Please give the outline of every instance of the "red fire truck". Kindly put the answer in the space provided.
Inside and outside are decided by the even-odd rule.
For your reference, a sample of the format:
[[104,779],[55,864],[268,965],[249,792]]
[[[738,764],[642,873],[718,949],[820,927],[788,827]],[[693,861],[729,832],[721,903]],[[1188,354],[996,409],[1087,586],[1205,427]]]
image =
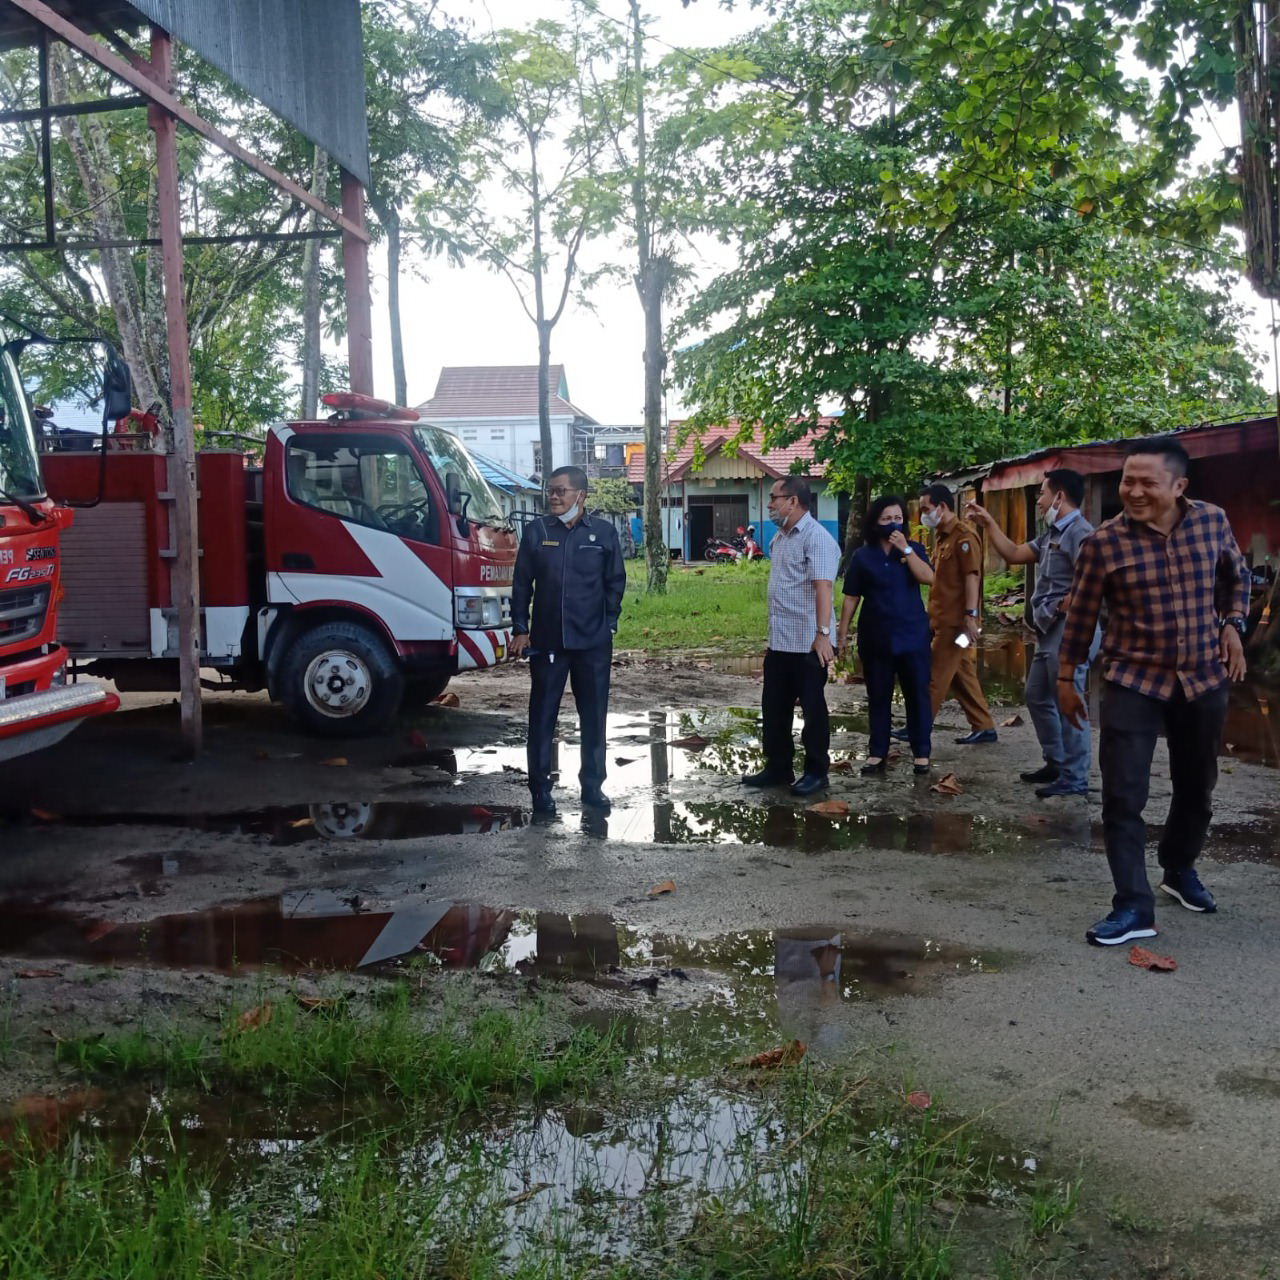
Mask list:
[[[200,531],[201,663],[220,687],[266,690],[310,730],[335,736],[376,732],[388,723],[404,701],[422,704],[438,696],[457,671],[494,665],[505,657],[510,638],[510,594],[517,542],[497,495],[456,436],[420,422],[415,411],[345,392],[323,398],[333,416],[272,427],[260,461],[239,450],[203,450],[197,456]],[[109,452],[54,452],[44,458],[48,492],[62,502],[91,502],[63,538],[61,638],[77,664],[129,691],[177,688],[177,621],[170,578],[173,555],[166,457],[141,440],[113,440]]]
[[72,526],[74,512],[54,505],[42,484],[34,423],[10,347],[0,347],[0,761],[47,746],[61,739],[85,718],[116,709],[120,699],[97,684],[68,685],[65,680],[68,651],[58,643],[58,607],[62,592],[58,539]]

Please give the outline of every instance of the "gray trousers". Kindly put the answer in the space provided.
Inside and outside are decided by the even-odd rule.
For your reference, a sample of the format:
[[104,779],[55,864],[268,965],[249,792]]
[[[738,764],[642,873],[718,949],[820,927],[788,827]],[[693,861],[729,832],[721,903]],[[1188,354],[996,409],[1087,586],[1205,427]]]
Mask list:
[[[1061,779],[1071,787],[1084,791],[1087,785],[1091,756],[1091,737],[1088,723],[1077,730],[1060,714],[1057,696],[1057,680],[1059,665],[1059,653],[1066,620],[1060,617],[1043,635],[1037,637],[1035,652],[1031,661],[1026,682],[1025,698],[1045,762],[1058,767]],[[1096,656],[1100,643],[1100,633],[1096,631],[1087,663],[1075,667],[1075,686],[1083,698],[1088,666]]]

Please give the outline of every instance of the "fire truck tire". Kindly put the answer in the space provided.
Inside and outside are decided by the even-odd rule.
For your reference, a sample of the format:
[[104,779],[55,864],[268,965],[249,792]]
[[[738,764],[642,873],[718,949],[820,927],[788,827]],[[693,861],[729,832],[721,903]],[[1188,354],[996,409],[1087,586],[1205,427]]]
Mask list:
[[321,624],[297,637],[286,654],[281,668],[280,695],[291,715],[313,733],[328,736],[360,736],[379,732],[389,725],[399,708],[404,688],[403,676],[378,635],[360,624],[339,621]]

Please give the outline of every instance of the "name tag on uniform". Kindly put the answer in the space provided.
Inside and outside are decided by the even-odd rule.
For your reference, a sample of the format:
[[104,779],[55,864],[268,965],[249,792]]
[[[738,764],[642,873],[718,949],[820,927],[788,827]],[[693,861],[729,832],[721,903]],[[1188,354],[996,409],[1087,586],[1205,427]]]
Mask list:
[[559,541],[548,540],[544,540],[541,545],[546,546],[550,546],[557,547],[560,545]]

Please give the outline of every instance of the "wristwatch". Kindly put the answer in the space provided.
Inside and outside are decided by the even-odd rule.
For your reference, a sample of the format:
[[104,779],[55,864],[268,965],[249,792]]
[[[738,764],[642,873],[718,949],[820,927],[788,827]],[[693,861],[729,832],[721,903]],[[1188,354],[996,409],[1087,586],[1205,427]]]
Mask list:
[[979,618],[981,613],[976,609],[967,609],[964,611],[966,617]]
[[1237,631],[1242,637],[1245,635],[1246,627],[1245,619],[1239,616],[1233,616],[1220,619],[1220,630],[1226,627],[1230,627]]
[[831,630],[829,626],[818,625],[816,629],[818,634],[824,636],[829,636]]
[[900,554],[904,557],[909,556],[914,554],[913,548],[908,544]]

